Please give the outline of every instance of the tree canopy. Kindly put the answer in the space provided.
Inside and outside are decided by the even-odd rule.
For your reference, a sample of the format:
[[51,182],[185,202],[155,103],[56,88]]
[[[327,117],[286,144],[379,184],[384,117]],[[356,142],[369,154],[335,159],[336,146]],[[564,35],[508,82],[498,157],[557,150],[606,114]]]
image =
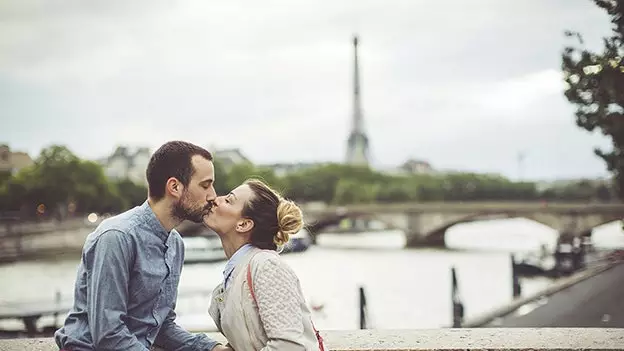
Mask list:
[[611,140],[612,146],[610,150],[595,149],[595,153],[605,161],[607,168],[614,176],[620,198],[624,200],[624,66],[622,59],[624,52],[624,0],[593,0],[595,4],[606,11],[609,15],[612,26],[611,33],[603,39],[603,46],[601,52],[593,52],[583,47],[584,43],[581,33],[568,31],[564,34],[578,42],[577,46],[569,46],[565,48],[562,57],[562,67],[566,84],[565,96],[576,108],[576,122],[578,126],[589,131],[599,131]]

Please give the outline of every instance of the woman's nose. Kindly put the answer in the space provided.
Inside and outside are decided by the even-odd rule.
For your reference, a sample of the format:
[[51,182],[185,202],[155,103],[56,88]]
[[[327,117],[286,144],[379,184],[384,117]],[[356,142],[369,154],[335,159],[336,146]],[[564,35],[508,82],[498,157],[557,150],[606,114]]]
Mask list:
[[217,198],[216,196],[215,202],[214,200],[216,206],[218,206],[222,204],[224,200],[224,197],[222,196],[218,196]]

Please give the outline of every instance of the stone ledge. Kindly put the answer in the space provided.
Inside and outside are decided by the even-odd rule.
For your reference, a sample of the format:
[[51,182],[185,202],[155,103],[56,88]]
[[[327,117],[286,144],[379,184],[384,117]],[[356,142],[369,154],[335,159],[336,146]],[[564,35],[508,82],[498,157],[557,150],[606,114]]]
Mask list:
[[[577,328],[479,328],[477,329],[433,329],[411,330],[373,330],[329,331],[321,332],[329,349],[334,351],[359,350],[380,351],[384,350],[423,351],[441,350],[445,351],[492,350],[531,350],[535,351],[544,350],[570,351],[591,350],[624,350],[624,329]],[[0,340],[0,351],[59,351],[52,338],[41,338],[39,339],[24,339]],[[224,340],[220,334],[209,333],[208,335],[220,341]]]

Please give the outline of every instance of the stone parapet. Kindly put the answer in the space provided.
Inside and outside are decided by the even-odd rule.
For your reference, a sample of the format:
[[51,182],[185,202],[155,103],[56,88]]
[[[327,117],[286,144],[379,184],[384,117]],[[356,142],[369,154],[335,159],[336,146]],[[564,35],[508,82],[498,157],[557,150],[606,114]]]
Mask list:
[[[321,332],[329,349],[334,351],[351,350],[381,351],[386,350],[418,351],[493,350],[530,350],[534,351],[547,350],[567,351],[610,350],[624,350],[624,329],[577,328],[478,328],[476,329],[434,329],[412,330],[373,330],[327,331]],[[0,351],[59,351],[52,338],[40,338],[38,339],[24,339],[0,340]],[[222,335],[210,333],[208,335],[220,341],[224,340]]]

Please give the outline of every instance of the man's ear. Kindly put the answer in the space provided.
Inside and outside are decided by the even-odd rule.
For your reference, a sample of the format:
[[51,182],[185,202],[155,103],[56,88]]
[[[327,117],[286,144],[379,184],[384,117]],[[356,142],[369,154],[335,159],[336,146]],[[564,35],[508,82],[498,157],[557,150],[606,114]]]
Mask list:
[[236,227],[236,231],[242,233],[248,232],[252,230],[254,226],[254,221],[248,218],[243,218],[237,222]]
[[167,181],[165,187],[166,193],[167,193],[176,199],[181,197],[183,193],[184,189],[183,185],[178,179],[174,177],[170,177]]

